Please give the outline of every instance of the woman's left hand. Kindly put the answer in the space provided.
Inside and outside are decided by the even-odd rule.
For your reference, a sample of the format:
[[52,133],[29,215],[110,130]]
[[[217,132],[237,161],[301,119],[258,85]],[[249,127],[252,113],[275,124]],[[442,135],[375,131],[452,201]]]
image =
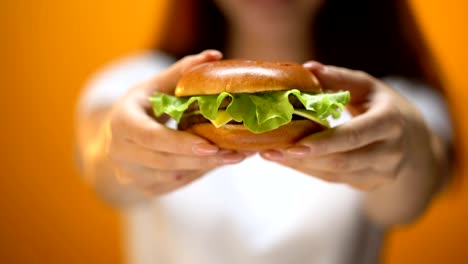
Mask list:
[[325,66],[315,62],[309,62],[303,65],[316,75],[325,90],[349,90],[351,94],[351,101],[348,109],[355,117],[343,124],[331,129],[305,137],[294,146],[284,149],[267,150],[261,153],[263,158],[276,162],[330,182],[345,183],[362,190],[370,191],[395,182],[401,177],[411,177],[415,174],[424,175],[429,182],[434,179],[437,172],[437,167],[431,145],[432,135],[425,123],[421,114],[407,101],[391,88],[382,82],[365,73],[332,66]]

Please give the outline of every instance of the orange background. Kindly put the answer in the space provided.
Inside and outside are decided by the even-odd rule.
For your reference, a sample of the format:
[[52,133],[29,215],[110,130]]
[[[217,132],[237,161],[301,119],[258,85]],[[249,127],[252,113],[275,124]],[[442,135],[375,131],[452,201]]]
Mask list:
[[[100,202],[74,171],[72,154],[73,112],[75,101],[81,87],[92,72],[114,58],[150,47],[158,38],[168,0],[144,0],[134,1],[88,0],[74,1],[52,0],[33,1],[21,0],[3,0],[0,6],[0,82],[1,86],[0,107],[0,251],[0,263],[120,263],[122,259],[118,214]],[[468,182],[459,180],[454,187],[437,200],[426,214],[413,225],[395,231],[388,239],[384,257],[386,263],[468,263]],[[445,0],[442,5],[438,0],[412,0],[428,40],[444,70],[444,78],[448,85],[451,107],[455,114],[458,137],[457,146],[463,159],[467,153],[468,142],[461,137],[468,136],[468,127],[463,116],[464,104],[468,97],[467,25],[465,18],[468,8],[467,2],[460,0]],[[457,176],[466,176],[468,167],[464,165],[457,169]]]

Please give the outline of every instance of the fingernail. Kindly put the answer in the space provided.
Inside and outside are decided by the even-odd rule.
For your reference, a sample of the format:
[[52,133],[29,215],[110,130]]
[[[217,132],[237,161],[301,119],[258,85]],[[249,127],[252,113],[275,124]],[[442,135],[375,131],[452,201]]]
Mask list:
[[298,157],[303,157],[310,153],[310,148],[305,146],[297,146],[286,149],[288,150],[285,151],[290,155]]
[[210,50],[206,50],[201,53],[211,56],[216,59],[221,59],[223,55],[222,54],[220,51],[212,49],[208,49]]
[[243,152],[240,152],[246,156],[251,156],[257,153],[256,151],[241,151]]
[[262,156],[269,160],[274,161],[282,161],[284,158],[284,154],[278,151],[273,150],[269,150],[269,151],[264,152]]
[[222,150],[219,152],[220,156],[220,162],[223,164],[233,164],[241,162],[245,157],[245,156],[238,153],[234,151],[226,150]]
[[305,63],[304,62],[303,67],[304,67],[310,70],[321,71],[325,66],[322,64],[316,61],[310,61]]
[[216,146],[206,143],[197,143],[192,146],[192,152],[198,155],[211,155],[216,154],[219,150],[220,149]]

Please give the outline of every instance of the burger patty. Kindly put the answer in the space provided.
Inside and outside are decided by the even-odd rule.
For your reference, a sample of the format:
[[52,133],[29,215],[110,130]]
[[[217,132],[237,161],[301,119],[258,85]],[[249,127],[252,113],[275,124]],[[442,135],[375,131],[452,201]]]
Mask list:
[[288,97],[289,101],[293,106],[296,109],[304,109],[304,105],[301,103],[297,97],[293,95],[289,95]]
[[[186,111],[188,113],[199,110],[199,105],[197,101],[196,101],[189,105],[189,106]],[[223,109],[227,108],[227,106],[231,103],[232,99],[231,97],[226,97],[221,103],[219,109]]]
[[[190,114],[193,112],[199,110],[198,102],[193,102],[188,108],[182,117],[178,125],[178,129],[184,130],[190,127],[195,124],[211,122],[200,114]],[[295,109],[304,109],[303,104],[298,100],[296,96],[292,95],[289,95],[289,100]],[[225,109],[229,105],[232,100],[232,97],[226,97],[220,105],[219,109]],[[293,120],[300,120],[305,118],[299,116],[293,115]],[[240,122],[230,121],[229,124],[241,124]]]
[[183,115],[179,123],[178,124],[178,128],[181,130],[185,130],[195,124],[211,122],[209,120],[204,117],[200,114],[191,114],[189,115]]

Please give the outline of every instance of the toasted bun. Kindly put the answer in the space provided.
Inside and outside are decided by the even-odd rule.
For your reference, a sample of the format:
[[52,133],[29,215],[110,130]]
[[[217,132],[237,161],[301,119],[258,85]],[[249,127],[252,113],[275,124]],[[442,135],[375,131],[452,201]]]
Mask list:
[[187,131],[189,131],[207,139],[224,149],[245,150],[256,150],[256,151],[274,148],[280,148],[290,146],[302,138],[310,134],[324,130],[326,128],[319,124],[308,120],[293,120],[293,121],[276,129],[259,134],[255,134],[248,130],[241,124],[228,124],[221,127],[217,128],[210,123],[204,123],[196,124],[188,128]]
[[286,62],[271,62],[240,60],[225,60],[206,63],[196,66],[187,71],[179,81],[175,90],[175,96],[186,96],[201,95],[218,94],[222,92],[239,93],[250,93],[296,89],[308,92],[321,92],[321,88],[317,79],[313,74],[298,64]]

